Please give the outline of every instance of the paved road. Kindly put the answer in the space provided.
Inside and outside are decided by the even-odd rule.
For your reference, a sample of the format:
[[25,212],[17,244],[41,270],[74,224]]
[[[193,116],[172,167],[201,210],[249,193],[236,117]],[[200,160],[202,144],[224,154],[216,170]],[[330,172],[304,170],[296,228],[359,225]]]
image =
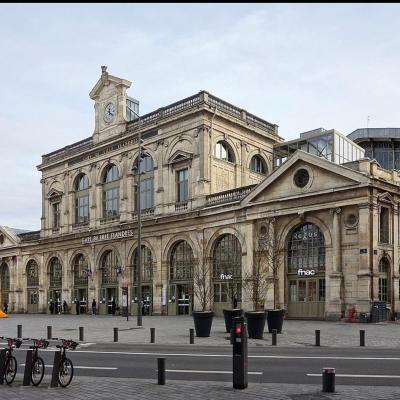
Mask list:
[[[348,350],[315,348],[299,348],[249,349],[249,382],[265,383],[320,384],[322,367],[336,367],[336,380],[338,385],[351,385],[400,386],[400,353],[392,349],[346,349]],[[200,347],[168,345],[124,345],[116,344],[115,346],[105,345],[95,345],[69,352],[69,356],[74,362],[77,376],[85,376],[125,378],[156,379],[157,357],[166,357],[167,379],[179,380],[232,382],[232,350],[229,345],[218,347]],[[47,373],[50,374],[55,349],[51,348],[45,351],[41,351],[47,367]],[[20,364],[25,360],[25,350],[14,351]]]

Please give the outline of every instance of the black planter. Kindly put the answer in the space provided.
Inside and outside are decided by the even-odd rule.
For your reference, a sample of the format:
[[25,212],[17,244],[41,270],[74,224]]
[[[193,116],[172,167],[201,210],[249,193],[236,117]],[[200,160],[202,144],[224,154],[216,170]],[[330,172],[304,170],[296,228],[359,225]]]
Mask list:
[[229,333],[230,333],[230,329],[232,328],[233,317],[234,318],[238,316],[242,316],[243,312],[243,310],[241,309],[224,309],[223,312],[225,322],[226,332]]
[[267,310],[267,321],[269,333],[272,333],[272,329],[276,329],[278,334],[282,332],[283,318],[284,320],[285,310],[283,309],[277,309],[275,310]]
[[248,337],[250,338],[259,339],[263,339],[263,333],[265,325],[266,319],[266,312],[264,311],[250,311],[245,313],[245,316],[247,320],[248,333]]
[[193,311],[192,316],[193,316],[196,334],[197,337],[209,337],[211,329],[214,312],[212,311]]

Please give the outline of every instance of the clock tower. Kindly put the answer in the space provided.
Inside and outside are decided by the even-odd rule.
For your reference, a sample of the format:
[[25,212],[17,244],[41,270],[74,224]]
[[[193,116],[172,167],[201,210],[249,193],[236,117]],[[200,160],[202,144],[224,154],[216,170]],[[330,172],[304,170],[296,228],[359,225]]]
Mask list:
[[[102,73],[100,78],[89,94],[90,98],[95,101],[95,127],[93,135],[93,139],[95,143],[116,135],[124,131],[126,122],[134,118],[130,110],[134,109],[137,114],[139,102],[127,96],[127,90],[131,85],[130,81],[113,76],[108,73],[106,66],[101,66]],[[129,109],[126,108],[129,103]]]

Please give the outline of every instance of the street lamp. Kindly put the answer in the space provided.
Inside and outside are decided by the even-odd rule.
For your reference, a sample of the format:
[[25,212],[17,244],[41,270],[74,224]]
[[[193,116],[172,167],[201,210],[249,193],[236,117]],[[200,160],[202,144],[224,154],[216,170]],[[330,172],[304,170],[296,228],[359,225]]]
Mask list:
[[127,104],[127,108],[138,118],[139,125],[138,138],[138,160],[137,165],[132,168],[133,171],[137,170],[137,184],[134,185],[137,187],[137,216],[138,228],[137,251],[137,283],[138,287],[137,294],[138,301],[137,302],[137,326],[142,326],[142,291],[141,284],[142,286],[141,265],[141,207],[140,196],[141,174],[141,168],[140,168],[142,156],[142,143],[140,127],[140,116],[133,110]]

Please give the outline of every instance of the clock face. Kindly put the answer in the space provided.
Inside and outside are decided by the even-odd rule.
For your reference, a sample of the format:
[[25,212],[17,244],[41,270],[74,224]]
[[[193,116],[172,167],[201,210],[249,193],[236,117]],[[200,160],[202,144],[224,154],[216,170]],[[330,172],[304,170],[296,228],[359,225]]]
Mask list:
[[116,112],[116,108],[114,104],[114,103],[111,102],[107,104],[104,110],[104,120],[108,123],[110,123],[114,119]]

